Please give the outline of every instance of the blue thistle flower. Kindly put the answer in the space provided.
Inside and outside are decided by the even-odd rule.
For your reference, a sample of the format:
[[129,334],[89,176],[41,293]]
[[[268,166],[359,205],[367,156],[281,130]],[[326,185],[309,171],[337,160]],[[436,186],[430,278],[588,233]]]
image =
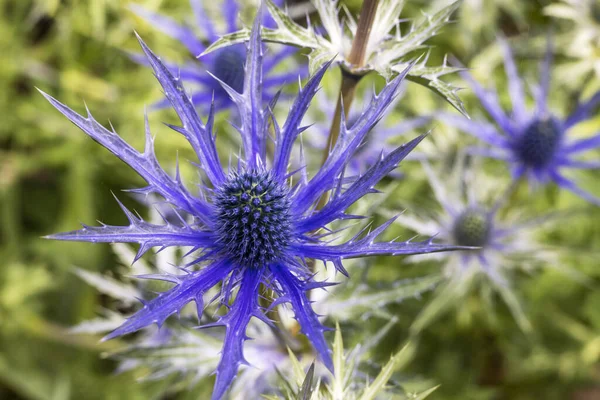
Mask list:
[[568,131],[577,124],[589,118],[600,101],[600,91],[596,93],[588,100],[578,105],[572,113],[565,118],[561,118],[549,111],[547,101],[550,85],[551,48],[549,43],[547,54],[541,68],[541,84],[535,91],[535,108],[533,112],[527,110],[522,82],[519,76],[510,48],[503,38],[499,42],[503,52],[505,69],[508,79],[509,92],[512,103],[511,116],[507,115],[501,107],[496,93],[486,90],[467,73],[462,73],[481,103],[498,127],[483,121],[470,120],[450,115],[442,115],[440,119],[476,137],[490,145],[492,149],[477,149],[477,153],[504,161],[510,166],[512,175],[515,180],[526,177],[533,183],[544,184],[551,181],[592,203],[600,205],[600,199],[583,190],[563,174],[563,169],[593,169],[600,168],[600,163],[596,161],[584,161],[577,158],[581,153],[600,147],[600,132],[587,139],[571,140],[567,138]]
[[[201,30],[202,38],[198,38],[192,29],[185,25],[180,24],[168,17],[151,12],[140,6],[134,4],[131,8],[136,14],[145,19],[159,30],[182,43],[197,60],[180,65],[166,62],[165,64],[174,75],[180,74],[181,79],[199,87],[190,94],[193,104],[206,111],[211,107],[213,102],[217,111],[233,108],[234,104],[227,93],[217,81],[208,75],[207,70],[238,93],[242,93],[244,80],[244,63],[246,59],[246,50],[243,44],[233,45],[212,53],[198,57],[206,50],[206,46],[216,41],[222,35],[236,31],[241,28],[239,21],[239,6],[235,0],[227,0],[223,2],[222,11],[226,24],[225,31],[219,32],[212,21],[206,14],[200,0],[189,0],[196,20],[196,27]],[[264,60],[263,67],[264,78],[263,85],[265,99],[270,99],[277,90],[286,82],[294,82],[299,75],[306,75],[306,68],[299,66],[288,68],[284,72],[274,73],[277,66],[297,52],[296,47],[284,46],[280,50],[267,55]],[[132,59],[140,64],[149,65],[147,60],[142,54],[131,54]],[[170,101],[166,99],[157,103],[156,108],[169,107]],[[265,18],[265,23],[274,24],[271,20]]]
[[[368,193],[374,192],[374,186],[399,163],[425,136],[419,137],[383,156],[363,175],[350,180],[344,178],[344,169],[366,135],[382,116],[395,95],[408,70],[393,80],[376,96],[351,128],[342,125],[339,139],[322,167],[309,179],[304,169],[298,172],[287,172],[294,142],[306,128],[301,122],[329,65],[323,65],[299,92],[290,109],[285,123],[280,127],[270,112],[263,110],[263,48],[260,36],[260,18],[256,17],[247,51],[243,92],[239,93],[224,82],[219,81],[237,107],[241,120],[239,128],[243,152],[237,166],[229,166],[229,173],[223,169],[215,144],[213,125],[215,109],[211,108],[206,123],[202,122],[181,82],[138,37],[141,46],[156,77],[180,119],[183,126],[170,126],[189,141],[197,156],[199,167],[207,182],[197,197],[185,188],[178,173],[173,178],[161,168],[155,156],[152,137],[146,117],[146,143],[144,152],[138,152],[112,131],[99,124],[88,111],[86,116],[80,115],[47,94],[43,93],[50,103],[87,134],[138,172],[149,184],[138,193],[155,193],[163,197],[182,216],[179,223],[154,224],[145,221],[120,204],[129,221],[127,226],[84,226],[80,230],[52,235],[53,239],[75,241],[136,243],[140,245],[136,260],[152,247],[190,246],[199,255],[184,267],[186,275],[154,275],[145,277],[174,283],[173,288],[144,303],[142,308],[104,339],[109,339],[134,332],[153,324],[159,325],[189,302],[195,301],[199,318],[204,310],[203,295],[215,285],[222,284],[221,301],[229,310],[214,325],[225,326],[223,349],[217,369],[213,399],[220,399],[236,375],[239,366],[245,363],[243,348],[248,322],[255,317],[270,324],[258,301],[260,284],[273,290],[278,298],[274,304],[289,303],[302,330],[327,368],[333,371],[333,364],[324,335],[325,328],[312,308],[307,292],[313,289],[326,287],[332,283],[314,281],[305,260],[313,259],[331,263],[344,274],[342,259],[378,255],[403,255],[451,250],[458,247],[436,244],[430,239],[420,242],[375,242],[376,238],[392,223],[392,219],[368,233],[360,234],[345,243],[331,244],[333,232],[325,227],[334,221],[358,217],[344,213],[351,205]],[[267,143],[271,129],[274,133],[274,157],[267,157]],[[315,208],[320,198],[331,190],[331,196],[321,209]],[[190,270],[192,265],[202,265],[199,270]],[[183,218],[183,213],[194,219]]]
[[429,305],[424,308],[415,322],[412,329],[418,331],[422,329],[436,317],[465,295],[476,281],[491,283],[491,287],[498,292],[509,308],[520,327],[525,331],[529,331],[531,327],[512,288],[510,277],[511,271],[518,269],[526,270],[539,265],[551,265],[556,257],[556,253],[549,254],[534,238],[535,231],[543,224],[553,221],[553,215],[548,214],[538,218],[523,218],[520,212],[499,212],[514,187],[510,186],[507,192],[500,194],[498,188],[503,186],[504,181],[475,172],[481,170],[481,165],[477,163],[471,164],[466,172],[464,154],[459,154],[458,159],[449,172],[442,177],[435,173],[427,163],[423,165],[435,197],[442,209],[433,216],[425,218],[403,215],[398,218],[398,222],[422,235],[438,234],[442,240],[460,246],[479,247],[479,250],[455,252],[451,254],[432,254],[424,256],[414,257],[412,261],[423,261],[429,258],[444,261],[444,271],[447,281],[438,291],[438,295]]
[[[497,215],[498,207],[488,207],[479,199],[474,187],[482,182],[468,182],[471,186],[466,201],[457,188],[464,187],[465,183],[461,176],[462,171],[456,165],[453,169],[452,174],[445,183],[432,171],[428,164],[424,162],[423,166],[427,174],[429,182],[433,189],[436,198],[443,210],[432,220],[423,220],[410,216],[400,216],[398,222],[414,230],[420,234],[427,232],[431,234],[437,234],[447,242],[466,247],[480,247],[480,250],[458,252],[447,256],[442,255],[434,258],[447,258],[454,261],[448,267],[450,276],[470,275],[476,272],[484,272],[498,285],[505,284],[505,280],[500,271],[501,267],[499,261],[504,256],[508,256],[513,248],[512,244],[512,236],[519,231],[515,229],[506,229],[497,222]],[[477,265],[474,271],[470,270],[472,265]]]

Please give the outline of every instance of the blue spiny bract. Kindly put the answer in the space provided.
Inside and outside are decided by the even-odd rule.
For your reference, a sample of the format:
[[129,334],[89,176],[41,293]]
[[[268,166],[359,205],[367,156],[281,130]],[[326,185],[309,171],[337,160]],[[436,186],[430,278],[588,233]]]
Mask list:
[[439,212],[428,212],[429,217],[400,216],[398,221],[421,235],[438,234],[439,239],[463,246],[478,247],[477,251],[462,251],[435,255],[436,260],[443,260],[443,274],[447,281],[438,288],[437,296],[423,309],[413,324],[412,330],[417,333],[448,309],[452,305],[463,308],[466,297],[482,284],[494,290],[505,302],[522,330],[529,331],[531,327],[512,288],[515,269],[530,271],[532,266],[543,265],[544,249],[535,241],[534,234],[543,224],[552,221],[549,215],[533,218],[523,218],[522,214],[505,207],[514,187],[510,185],[502,195],[498,196],[498,185],[504,183],[495,176],[484,175],[481,165],[464,156],[458,158],[450,169],[445,163],[442,171],[435,173],[425,162],[424,166],[435,197],[440,206]]

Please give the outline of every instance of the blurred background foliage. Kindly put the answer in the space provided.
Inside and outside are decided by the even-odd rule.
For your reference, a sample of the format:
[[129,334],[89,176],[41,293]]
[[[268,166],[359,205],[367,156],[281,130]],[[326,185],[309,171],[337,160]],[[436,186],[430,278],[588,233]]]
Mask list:
[[[100,122],[110,122],[128,142],[141,149],[144,107],[162,96],[150,72],[129,60],[125,51],[137,51],[133,30],[137,30],[158,54],[170,59],[183,59],[185,52],[128,11],[129,0],[5,0],[0,5],[0,116],[0,391],[0,399],[100,399],[205,398],[212,383],[201,382],[176,395],[168,390],[168,380],[139,382],[140,371],[114,372],[118,363],[104,355],[123,346],[122,339],[99,343],[99,336],[71,335],[67,328],[97,316],[100,309],[112,307],[110,299],[85,284],[74,272],[76,267],[111,274],[121,270],[109,245],[52,242],[41,239],[43,235],[77,228],[80,222],[124,223],[124,217],[110,193],[142,185],[141,179],[114,157],[80,132],[56,111],[34,89],[39,87],[81,111],[84,100]],[[543,233],[540,243],[559,250],[555,269],[519,276],[514,285],[535,330],[531,336],[520,331],[506,307],[495,299],[494,313],[484,306],[485,290],[475,293],[420,334],[415,358],[405,372],[442,385],[430,398],[449,399],[561,399],[588,400],[600,398],[600,268],[600,209],[583,205],[581,200],[552,189],[538,191],[533,197],[523,186],[511,201],[532,212],[580,207]],[[511,40],[525,77],[535,80],[548,31],[554,37],[556,54],[551,103],[562,114],[572,109],[580,93],[588,95],[600,87],[600,36],[600,4],[592,0],[588,15],[567,13],[564,8],[579,4],[576,0],[465,0],[449,26],[433,40],[433,59],[450,54],[472,68],[475,77],[505,85],[500,53],[494,39],[500,32]],[[383,364],[404,342],[412,322],[432,293],[387,307],[398,321],[373,351],[372,364]],[[435,204],[418,163],[403,168],[408,181],[393,186],[385,207],[409,210]],[[437,265],[413,265],[383,257],[373,261],[365,274],[352,277],[375,285],[435,272]],[[193,159],[183,140],[160,123],[175,119],[168,110],[149,113],[156,138],[157,153],[166,165],[173,165],[176,152],[182,160]],[[450,107],[423,89],[410,84],[387,124],[412,116]],[[186,0],[151,0],[142,4],[182,20],[190,12]],[[375,334],[387,321],[370,317],[367,321],[342,326],[344,333]],[[409,0],[404,11],[406,17],[419,17],[423,8],[438,8],[450,1]],[[476,116],[483,114],[473,96],[465,89],[461,94],[468,112]],[[582,174],[583,186],[599,194],[597,173]],[[434,149],[440,159],[453,160],[456,144]],[[144,205],[121,193],[123,203],[145,215]],[[566,278],[562,266],[586,275],[585,283]],[[600,116],[580,128],[583,135],[600,129]],[[327,92],[335,93],[338,71],[333,71],[325,84]],[[506,174],[501,165],[487,164],[490,173]],[[436,124],[433,133],[452,134],[449,128]],[[359,0],[345,2],[354,13],[360,8]],[[192,165],[181,163],[187,176],[192,176]],[[575,38],[589,47],[572,47]],[[399,228],[392,234],[409,235]],[[222,117],[221,130],[229,130]],[[459,140],[472,142],[465,134]],[[501,101],[510,102],[504,92]]]

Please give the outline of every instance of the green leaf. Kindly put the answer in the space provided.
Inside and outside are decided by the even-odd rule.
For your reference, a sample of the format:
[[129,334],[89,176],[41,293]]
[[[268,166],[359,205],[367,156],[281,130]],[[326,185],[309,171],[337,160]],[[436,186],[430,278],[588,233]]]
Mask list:
[[451,307],[455,305],[461,297],[462,298],[471,286],[470,281],[466,282],[456,281],[451,281],[442,286],[438,289],[430,303],[425,306],[413,323],[410,329],[412,335],[417,335],[426,327]]
[[[210,45],[200,56],[202,56],[220,49],[233,45],[243,43],[248,41],[250,37],[250,30],[247,29],[243,29],[238,31],[227,34],[222,36],[215,42]],[[262,27],[261,33],[263,37],[263,41],[265,39],[266,29]]]
[[494,288],[498,291],[500,295],[508,307],[520,328],[522,329],[524,333],[531,334],[533,333],[533,328],[521,306],[519,300],[514,292],[508,287],[498,284],[494,284]]
[[315,368],[314,361],[310,366],[302,385],[298,398],[300,400],[310,400],[312,396],[313,390],[314,366]]
[[439,11],[431,16],[427,15],[425,20],[415,27],[403,38],[388,41],[382,46],[384,49],[377,57],[378,61],[383,63],[392,64],[397,60],[403,57],[409,53],[419,49],[424,42],[433,36],[448,22],[451,15],[458,7],[463,0],[458,0]]
[[333,398],[342,398],[344,393],[345,383],[344,375],[346,374],[345,369],[345,362],[343,340],[339,323],[336,322],[336,327],[333,348],[333,361],[335,373],[333,381],[330,390]]
[[111,297],[122,301],[127,304],[133,304],[137,303],[139,298],[144,298],[143,294],[136,288],[133,285],[121,282],[98,273],[92,272],[79,268],[75,268],[74,272],[80,278],[90,285],[97,289],[100,292]]
[[403,280],[394,284],[394,286],[387,289],[380,289],[375,292],[359,292],[355,291],[347,298],[333,297],[324,304],[326,314],[341,320],[348,320],[369,311],[375,308],[379,309],[390,303],[398,303],[408,298],[414,298],[419,296],[424,292],[431,290],[442,280],[441,276],[437,275],[433,275],[420,278]]
[[[426,67],[427,56],[425,60],[414,66],[407,75],[407,79],[423,86],[434,92],[445,100],[457,110],[466,117],[469,118],[463,103],[457,94],[459,88],[438,78],[442,76],[463,70],[463,68],[447,66],[445,60],[442,66],[434,67]],[[407,64],[403,64],[394,65],[392,69],[397,72],[401,72]]]
[[414,400],[422,400],[429,396],[432,393],[439,388],[440,384],[436,386],[431,388],[419,394],[415,397],[414,396]]
[[[270,0],[266,0],[266,4],[270,14],[277,24],[277,29],[262,28],[261,33],[263,41],[290,45],[303,48],[308,48],[321,53],[332,53],[332,59],[335,53],[331,51],[332,46],[331,43],[315,32],[311,27],[305,28],[297,24],[280,9]],[[242,30],[225,35],[221,37],[204,51],[203,55],[228,46],[245,42],[249,40],[250,36],[250,31],[247,27]]]
[[412,358],[415,352],[416,348],[412,343],[408,343],[397,353],[389,361],[382,369],[372,384],[367,387],[359,400],[374,400],[379,393],[385,390],[385,386],[391,377],[394,371],[406,365]]

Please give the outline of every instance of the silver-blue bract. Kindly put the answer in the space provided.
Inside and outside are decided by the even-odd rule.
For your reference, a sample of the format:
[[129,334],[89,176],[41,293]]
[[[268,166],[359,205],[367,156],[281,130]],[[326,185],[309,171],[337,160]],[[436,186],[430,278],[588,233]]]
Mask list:
[[[194,261],[183,266],[189,272],[185,275],[155,275],[146,278],[172,281],[174,287],[149,301],[106,339],[128,334],[153,324],[159,325],[189,302],[195,301],[200,317],[204,309],[203,295],[212,287],[222,283],[220,302],[228,306],[228,311],[215,325],[224,326],[226,330],[221,359],[217,368],[213,399],[221,398],[236,375],[239,365],[244,363],[243,348],[248,323],[254,317],[271,324],[258,302],[260,284],[270,287],[278,297],[275,304],[290,303],[302,331],[309,339],[325,365],[333,371],[332,359],[323,333],[325,329],[312,309],[306,291],[332,284],[314,281],[306,262],[310,259],[333,263],[338,270],[345,273],[342,259],[374,255],[402,255],[434,252],[458,248],[433,243],[431,239],[420,242],[375,242],[377,238],[393,220],[344,243],[331,244],[333,230],[321,229],[334,221],[357,217],[345,213],[346,209],[366,194],[374,192],[374,185],[394,168],[424,137],[419,137],[383,156],[361,176],[350,179],[344,178],[344,170],[352,155],[387,109],[407,71],[392,80],[371,102],[352,127],[342,126],[339,139],[322,167],[309,179],[304,168],[297,172],[287,172],[295,139],[308,128],[300,124],[328,66],[323,66],[298,94],[282,127],[263,108],[263,48],[260,36],[260,21],[257,17],[248,46],[243,91],[239,93],[225,83],[220,82],[237,107],[241,119],[240,130],[243,153],[237,166],[224,170],[216,147],[213,126],[214,109],[209,113],[206,124],[201,121],[181,82],[140,39],[140,43],[166,96],[179,116],[182,126],[173,128],[187,139],[198,157],[198,163],[207,183],[196,196],[185,188],[179,176],[171,177],[159,165],[154,153],[152,136],[146,122],[146,146],[144,152],[138,152],[112,131],[105,129],[89,113],[83,117],[48,95],[44,94],[53,105],[83,131],[137,171],[149,184],[137,192],[158,194],[171,204],[178,214],[192,216],[192,221],[182,217],[178,223],[166,221],[161,225],[146,222],[123,207],[130,224],[126,226],[85,226],[80,230],[50,236],[59,240],[140,243],[137,259],[152,247],[190,246],[199,254]],[[273,157],[268,157],[267,146],[274,130]],[[325,205],[320,209],[315,205],[328,192],[332,192]],[[202,266],[194,271],[191,266]]]

